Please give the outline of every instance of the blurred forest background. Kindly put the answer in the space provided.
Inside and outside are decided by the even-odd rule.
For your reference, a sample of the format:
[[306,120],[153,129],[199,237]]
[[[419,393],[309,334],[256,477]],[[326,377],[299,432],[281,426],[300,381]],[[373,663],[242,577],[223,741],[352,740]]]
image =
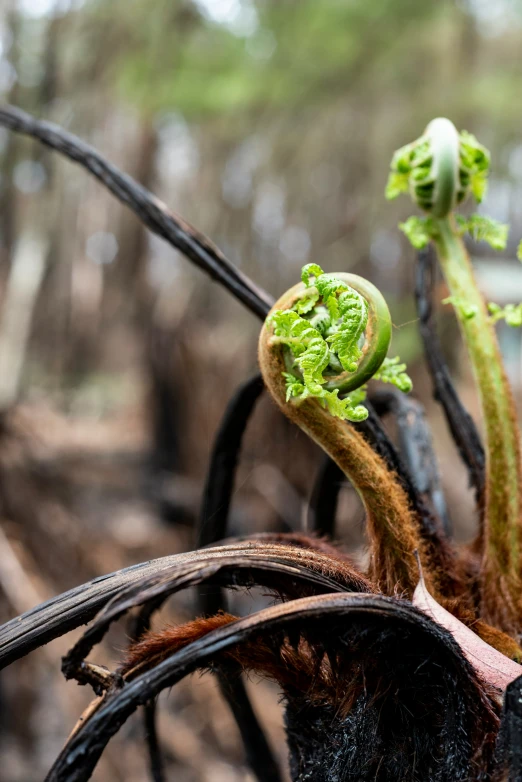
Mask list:
[[[405,198],[388,205],[383,194],[392,151],[419,135],[431,117],[442,115],[474,133],[492,151],[493,169],[486,212],[512,225],[508,250],[496,259],[481,245],[472,248],[485,292],[501,304],[522,299],[522,271],[514,252],[522,233],[522,151],[520,93],[522,78],[522,0],[101,0],[0,0],[0,97],[81,136],[215,241],[235,264],[276,297],[297,280],[301,265],[313,260],[329,271],[350,270],[372,279],[388,298],[395,325],[392,350],[408,361],[417,395],[428,409],[456,535],[468,540],[474,523],[466,478],[432,398],[418,340],[413,295],[414,253],[395,226],[413,211]],[[155,237],[82,170],[35,143],[0,130],[0,617],[3,621],[82,581],[145,559],[191,548],[212,440],[229,397],[240,382],[255,372],[259,322],[185,259]],[[0,679],[0,782],[41,780],[91,694],[60,679],[59,658],[73,641],[68,636],[4,671]],[[263,399],[247,432],[232,510],[232,533],[306,527],[306,504],[321,455]],[[234,723],[210,676],[180,685],[161,699],[160,734],[171,778],[181,782],[250,780]],[[148,778],[141,723],[135,717],[111,743],[94,779],[134,782]],[[476,414],[477,406],[453,317],[441,308],[440,327],[445,349],[466,404]],[[348,486],[342,492],[338,536],[356,556],[364,544],[362,509]],[[249,688],[283,764],[285,753],[278,695],[265,683]],[[501,327],[502,349],[518,396],[521,390],[522,343],[519,332]],[[125,626],[112,632],[105,662],[114,664],[126,642]],[[191,595],[173,602],[167,614],[178,621],[195,611]],[[263,597],[254,595],[237,610],[248,610]]]

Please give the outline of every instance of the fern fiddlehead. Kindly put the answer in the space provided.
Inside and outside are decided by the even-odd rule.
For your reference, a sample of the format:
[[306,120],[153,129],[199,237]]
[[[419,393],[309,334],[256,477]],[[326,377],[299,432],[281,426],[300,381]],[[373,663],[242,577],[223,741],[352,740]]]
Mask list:
[[386,302],[378,290],[368,281],[351,274],[325,274],[317,264],[309,264],[302,269],[302,282],[290,289],[278,300],[269,314],[259,339],[259,361],[265,384],[282,411],[320,445],[339,466],[357,490],[366,508],[372,557],[371,573],[383,590],[391,595],[399,588],[411,593],[419,577],[414,552],[418,548],[429,572],[417,520],[402,486],[354,426],[345,425],[345,419],[355,422],[366,419],[367,411],[363,404],[366,384],[372,377],[391,382],[404,391],[411,390],[411,381],[399,359],[386,359],[391,336],[391,318]]
[[307,264],[302,271],[302,283],[289,290],[275,306],[267,319],[267,328],[272,329],[271,345],[281,344],[286,348],[284,352],[285,360],[286,402],[293,398],[304,399],[310,396],[320,399],[332,415],[355,422],[364,420],[369,413],[361,403],[364,399],[366,382],[373,377],[394,384],[405,392],[411,390],[411,382],[398,358],[386,359],[391,337],[391,318],[386,302],[378,289],[365,279],[353,274],[325,274],[317,264]]
[[513,632],[518,621],[522,546],[521,527],[521,497],[522,475],[519,448],[519,434],[511,390],[506,378],[493,324],[502,317],[511,317],[511,324],[516,325],[517,312],[502,313],[494,304],[489,311],[475,280],[470,260],[463,242],[463,234],[467,232],[475,239],[487,241],[494,249],[504,249],[508,227],[482,215],[473,215],[469,218],[454,214],[454,209],[469,196],[479,203],[485,195],[489,165],[489,153],[471,134],[458,132],[449,120],[441,118],[432,121],[418,140],[398,150],[393,157],[386,195],[392,199],[404,192],[409,192],[415,202],[425,213],[423,217],[412,217],[400,226],[416,249],[433,242],[450,294],[446,301],[453,304],[468,351],[479,392],[486,433],[486,493],[485,524],[481,540],[483,556],[481,595],[483,617]]

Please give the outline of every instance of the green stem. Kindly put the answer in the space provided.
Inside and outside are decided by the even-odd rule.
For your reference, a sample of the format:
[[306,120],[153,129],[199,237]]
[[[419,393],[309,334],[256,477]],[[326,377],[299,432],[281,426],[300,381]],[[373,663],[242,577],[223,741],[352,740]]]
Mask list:
[[485,573],[506,580],[512,601],[516,602],[515,585],[519,582],[520,556],[520,517],[521,501],[520,494],[522,481],[519,446],[519,435],[513,398],[505,374],[495,332],[489,317],[484,300],[476,284],[470,260],[461,238],[458,234],[454,218],[450,216],[434,220],[436,232],[435,243],[445,278],[452,296],[477,309],[473,317],[466,319],[458,311],[460,327],[467,345],[475,377],[478,385],[486,432],[487,472],[486,481],[484,547]]

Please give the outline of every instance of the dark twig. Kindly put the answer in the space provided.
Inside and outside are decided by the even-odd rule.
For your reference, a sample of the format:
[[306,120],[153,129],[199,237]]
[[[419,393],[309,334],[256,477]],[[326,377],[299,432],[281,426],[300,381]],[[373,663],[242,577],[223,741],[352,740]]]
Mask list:
[[19,133],[30,136],[82,166],[101,182],[116,198],[129,207],[148,228],[184,254],[191,261],[206,272],[214,280],[220,283],[258,317],[264,319],[272,304],[272,298],[235,267],[209,239],[171,211],[151,193],[108,161],[92,147],[53,123],[39,120],[15,107],[3,105],[0,109],[0,125]]
[[[0,626],[0,669],[37,648],[81,625],[90,621],[100,609],[129,585],[145,575],[154,571],[158,566],[159,560],[134,565],[114,573],[102,576],[55,597]],[[162,560],[166,562],[175,561],[176,554]]]
[[70,655],[71,671],[89,654],[94,645],[102,639],[110,624],[135,606],[170,595],[187,586],[201,584],[204,580],[226,586],[252,586],[256,577],[259,585],[270,588],[277,578],[277,589],[284,582],[289,595],[298,595],[306,583],[311,592],[329,592],[341,590],[369,591],[364,578],[353,573],[350,581],[339,583],[323,573],[321,567],[324,557],[315,552],[307,552],[307,566],[302,565],[303,555],[296,559],[295,547],[257,541],[253,543],[240,542],[201,551],[172,555],[143,563],[100,577],[53,598],[0,626],[0,669],[46,643],[88,622],[99,613],[93,630],[89,629],[75,646],[76,655]]
[[281,773],[267,738],[255,712],[245,686],[239,666],[230,665],[225,670],[217,670],[217,678],[220,689],[231,710],[240,733],[245,751],[247,762],[254,775],[259,782],[282,782]]
[[[255,375],[239,387],[227,406],[214,442],[203,493],[202,507],[198,531],[197,548],[210,545],[224,539],[228,535],[227,524],[235,477],[235,473],[244,432],[251,414],[264,388],[263,382],[260,375]],[[208,612],[214,613],[213,607],[209,605]]]
[[326,457],[322,460],[312,491],[308,511],[309,529],[320,536],[327,536],[331,538],[335,537],[335,524],[340,490],[346,479],[344,473],[332,459]]
[[[152,194],[101,156],[98,152],[73,135],[50,123],[36,120],[29,115],[13,107],[0,108],[0,123],[12,130],[31,136],[83,166],[109,189],[117,198],[128,206],[148,228],[186,255],[190,260],[209,274],[214,280],[218,281],[260,318],[264,318],[271,306],[271,298],[231,264],[222,253],[210,240],[172,212]],[[249,711],[248,697],[240,681],[238,687],[244,693],[238,693],[242,701],[241,713],[246,716]],[[153,710],[146,706],[148,723],[147,736],[151,735],[154,718]],[[227,516],[228,508],[223,509],[224,515],[218,506],[216,518],[217,525]],[[257,384],[256,399],[262,389],[260,378]],[[267,761],[268,744],[263,749]],[[270,779],[278,779],[273,773]],[[250,712],[255,720],[254,714],[250,707]]]
[[[332,592],[350,590],[361,592],[371,591],[369,583],[355,572],[347,562],[330,558],[320,551],[309,550],[304,552],[293,545],[284,545],[278,541],[272,542],[249,541],[232,543],[215,549],[209,548],[156,561],[151,569],[140,571],[137,567],[134,582],[123,586],[122,590],[98,615],[92,624],[64,659],[63,670],[67,678],[76,678],[83,673],[83,659],[104,636],[111,624],[126,612],[138,605],[144,606],[138,617],[138,627],[145,627],[151,612],[174,592],[205,582],[212,586],[247,587],[259,585],[291,598],[312,592]],[[260,781],[280,780],[279,772],[263,733],[251,734],[258,724],[248,698],[241,699],[233,689],[234,699],[231,705],[245,742],[248,759]],[[71,604],[70,593],[54,603],[55,613],[61,612],[63,604]],[[153,742],[151,756],[157,770],[157,753]],[[11,649],[12,658],[17,656],[15,650]],[[119,674],[112,676],[115,684]],[[19,625],[24,623],[23,617],[18,620]],[[79,607],[72,604],[71,609]],[[70,627],[73,620],[69,617]]]
[[[245,428],[264,387],[261,375],[256,375],[241,385],[227,406],[214,442],[205,485],[198,534],[197,548],[215,543],[226,538],[229,532],[227,527],[237,465]],[[254,711],[239,670],[230,675],[218,670],[216,674],[220,688],[232,712],[242,737],[248,762],[259,782],[276,782],[281,779],[279,770],[267,739]],[[198,601],[204,615],[212,615],[227,608],[226,598],[221,587],[201,587],[198,591]]]
[[451,526],[445,499],[441,485],[437,460],[429,427],[423,406],[412,397],[393,390],[386,389],[374,392],[371,397],[371,401],[379,417],[391,413],[394,417],[398,432],[400,453],[417,491],[431,506],[442,523],[446,535],[451,535]]
[[365,402],[369,412],[368,418],[357,426],[373,448],[384,460],[389,468],[397,475],[399,481],[407,494],[413,509],[417,512],[424,537],[432,539],[437,545],[440,541],[441,533],[439,526],[434,518],[432,513],[417,490],[411,475],[383,426],[381,421],[369,400]]
[[475,490],[476,499],[481,515],[484,507],[485,477],[485,456],[480,438],[473,420],[463,405],[454,387],[444,358],[436,331],[433,313],[433,293],[436,271],[436,260],[433,252],[430,249],[419,251],[415,294],[419,319],[420,332],[424,347],[424,352],[434,387],[434,397],[442,406],[449,427],[462,459],[467,467],[471,484]]
[[[157,699],[153,698],[143,705],[143,713],[144,735],[148,753],[151,778],[152,782],[166,782],[166,777],[164,763],[157,731],[156,717],[157,713]],[[131,641],[137,641],[149,630],[153,613],[160,608],[164,601],[162,596],[145,604],[133,620],[130,635]]]
[[[302,551],[298,556],[295,546],[277,542],[251,541],[247,540],[155,560],[149,569],[137,570],[133,581],[122,585],[121,590],[112,600],[105,600],[106,605],[93,622],[63,659],[62,670],[66,678],[77,678],[79,668],[96,644],[100,643],[111,625],[132,608],[152,602],[156,604],[182,589],[204,583],[234,588],[257,585],[293,596],[316,592],[345,590],[352,591],[372,591],[368,581],[343,562],[339,583],[336,578],[323,575],[324,557],[320,552],[308,550],[305,561]],[[61,634],[60,625],[71,629],[83,623],[77,620],[81,607],[78,603],[80,595],[74,589],[57,600],[41,605],[39,609],[19,617],[16,624],[8,623],[0,629],[5,631],[4,650],[0,645],[0,667],[2,663],[2,652],[9,655],[10,662],[28,652],[23,648],[26,634],[32,634],[31,618],[39,619],[38,612],[43,614],[45,625],[56,624],[53,634],[46,635],[47,641]],[[97,583],[85,584],[86,592],[96,592]],[[112,574],[116,581],[119,574]]]
[[145,737],[148,749],[151,776],[152,782],[166,782],[166,777],[162,754],[158,739],[156,723],[157,702],[157,698],[152,698],[143,706],[144,714],[144,719]]

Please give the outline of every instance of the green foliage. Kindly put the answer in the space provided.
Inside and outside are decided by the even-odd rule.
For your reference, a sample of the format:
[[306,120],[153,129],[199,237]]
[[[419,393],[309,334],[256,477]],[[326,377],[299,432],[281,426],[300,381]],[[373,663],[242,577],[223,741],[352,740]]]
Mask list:
[[314,292],[299,300],[296,305],[296,310],[300,315],[304,315],[310,312],[316,305],[319,299],[319,293]]
[[310,278],[317,278],[322,276],[323,272],[322,268],[318,264],[310,263],[305,265],[302,269],[301,276],[302,281],[306,287],[310,287]]
[[517,257],[522,263],[522,241],[521,239],[517,248]]
[[469,185],[471,192],[477,203],[481,203],[486,193],[490,159],[489,151],[479,143],[475,136],[466,131],[462,131],[459,138],[460,140],[461,174],[460,175],[462,184],[467,184],[469,179]]
[[344,368],[347,372],[355,372],[362,353],[359,347],[359,342],[365,331],[368,320],[368,305],[364,298],[357,292],[353,290],[348,290],[341,293],[338,300],[338,313],[340,320],[337,331],[326,338]]
[[281,343],[291,347],[297,366],[301,369],[306,388],[315,395],[320,395],[322,390],[320,386],[325,382],[323,373],[329,362],[329,349],[320,332],[313,327],[309,321],[299,316],[297,312],[290,310],[283,311],[279,310],[274,313],[271,318],[275,335]]
[[373,379],[396,386],[402,392],[407,393],[412,390],[412,380],[406,372],[406,364],[400,362],[400,358],[397,356],[393,358],[386,358],[378,371],[373,377]]
[[478,311],[477,306],[470,303],[461,297],[449,296],[443,300],[442,304],[452,304],[460,317],[464,320],[470,320],[474,318]]
[[512,327],[518,327],[522,326],[522,303],[517,305],[513,304],[508,304],[502,308],[497,304],[492,302],[488,304],[488,309],[493,323],[495,323],[502,319],[505,320],[506,324]]
[[[342,419],[362,422],[368,415],[366,408],[361,404],[365,397],[365,384],[343,398],[339,398],[339,390],[324,388],[329,378],[324,376],[328,370],[331,375],[343,370],[355,374],[362,355],[361,345],[368,322],[368,304],[362,295],[334,275],[325,273],[317,264],[308,264],[303,267],[301,276],[306,289],[291,309],[275,311],[266,323],[274,329],[273,344],[282,344],[290,350],[294,366],[300,375],[289,372],[283,373],[286,383],[286,397],[288,402],[291,398],[303,399],[313,397],[321,400],[331,414]],[[389,383],[406,392],[411,390],[411,381],[405,372],[406,366],[395,359],[386,359],[375,377]]]
[[427,217],[422,217],[412,216],[403,223],[399,223],[399,228],[406,236],[415,249],[422,249],[428,245],[432,237],[433,227],[433,221]]
[[[330,343],[331,349],[335,354],[343,369],[349,372],[355,372],[362,353],[358,344],[366,329],[368,318],[368,305],[364,298],[356,291],[333,275],[325,274],[317,264],[306,264],[302,271],[302,281],[307,287],[311,287],[310,280],[314,278],[313,292],[304,297],[307,302],[315,299],[314,306],[320,299],[326,306],[329,317],[329,323],[323,310],[320,314],[322,319],[321,333],[326,334],[326,342]],[[300,301],[295,305],[299,309]]]
[[[475,214],[467,218],[461,215],[456,215],[456,222],[459,235],[468,232],[475,241],[485,241],[495,250],[500,251],[506,249],[509,226],[484,215]],[[411,216],[404,222],[399,224],[399,228],[406,236],[415,249],[421,249],[427,246],[432,239],[436,238],[437,230],[434,220],[430,217]]]
[[492,218],[482,215],[474,214],[469,217],[467,221],[467,229],[472,237],[477,241],[485,241],[495,250],[503,251],[506,247],[509,229],[508,225],[500,223]]
[[303,382],[297,377],[284,371],[283,376],[286,382],[286,399],[287,403],[292,397],[298,397],[302,399],[306,398],[308,396],[308,392]]
[[389,175],[385,190],[385,196],[388,201],[397,198],[400,194],[409,192],[409,177],[408,173],[402,173],[393,169]]

